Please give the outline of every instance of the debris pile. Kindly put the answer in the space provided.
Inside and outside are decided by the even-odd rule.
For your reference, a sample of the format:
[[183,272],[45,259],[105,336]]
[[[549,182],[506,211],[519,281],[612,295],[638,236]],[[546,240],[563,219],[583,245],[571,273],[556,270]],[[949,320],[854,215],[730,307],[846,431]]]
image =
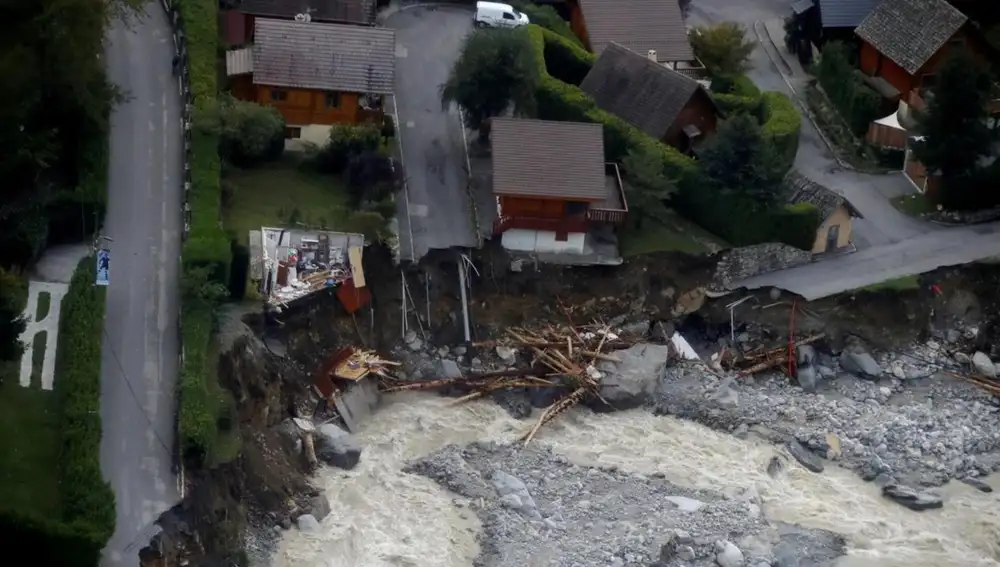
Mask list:
[[[603,373],[595,367],[599,361],[620,362],[611,352],[627,348],[637,343],[641,338],[625,338],[612,331],[612,327],[602,322],[578,327],[549,325],[539,329],[511,328],[505,331],[505,337],[501,340],[478,343],[478,347],[494,347],[501,358],[514,365],[520,352],[528,357],[528,363],[511,370],[471,373],[460,377],[415,381],[404,381],[388,378],[383,380],[383,392],[389,392],[457,387],[464,393],[455,403],[472,400],[505,389],[534,388],[550,388],[562,391],[555,402],[546,409],[532,428],[520,438],[527,444],[540,428],[573,406],[589,398],[594,398],[606,404],[599,392]],[[682,356],[673,349],[677,359]]]

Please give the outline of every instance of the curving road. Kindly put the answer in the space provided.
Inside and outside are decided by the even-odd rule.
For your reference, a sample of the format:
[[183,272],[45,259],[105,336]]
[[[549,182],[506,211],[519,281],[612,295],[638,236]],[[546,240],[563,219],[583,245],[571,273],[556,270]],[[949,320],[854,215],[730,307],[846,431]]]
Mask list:
[[104,567],[137,567],[138,553],[156,529],[153,523],[161,513],[179,501],[179,489],[172,468],[174,385],[178,368],[178,278],[181,231],[182,169],[181,106],[177,80],[172,73],[173,39],[162,5],[149,3],[146,16],[127,25],[117,22],[108,33],[106,61],[111,81],[124,91],[128,99],[116,108],[111,117],[110,140],[109,195],[104,234],[112,238],[111,284],[108,290],[102,356],[101,414],[103,429],[101,467],[116,496],[117,530],[104,551]]

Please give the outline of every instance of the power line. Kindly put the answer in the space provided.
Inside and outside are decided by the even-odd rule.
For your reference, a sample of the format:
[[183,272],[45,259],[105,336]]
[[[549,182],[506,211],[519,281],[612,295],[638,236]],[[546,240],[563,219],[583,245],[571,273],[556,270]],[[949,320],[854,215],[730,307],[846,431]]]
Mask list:
[[110,337],[106,329],[102,329],[107,344],[118,368],[121,376],[127,386],[132,398],[142,413],[155,437],[168,455],[173,459],[173,452],[157,433],[155,425],[140,401],[115,350],[110,341]]

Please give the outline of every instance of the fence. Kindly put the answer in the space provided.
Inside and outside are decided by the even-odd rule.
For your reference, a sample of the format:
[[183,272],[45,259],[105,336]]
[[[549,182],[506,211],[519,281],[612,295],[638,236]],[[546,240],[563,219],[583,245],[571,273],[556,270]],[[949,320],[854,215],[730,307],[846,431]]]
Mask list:
[[[181,252],[189,234],[191,223],[191,210],[189,197],[192,183],[191,168],[191,135],[193,100],[188,74],[189,69],[187,44],[182,17],[177,7],[178,0],[160,0],[171,26],[174,45],[173,72],[178,81],[179,94],[183,105],[181,120],[183,143],[182,164],[183,162],[181,217],[182,224],[181,243]],[[174,418],[174,470],[179,473],[180,495],[184,495],[183,480],[183,464],[180,452],[179,414],[180,404],[178,403]],[[184,366],[184,350],[181,315],[182,309],[178,308],[177,319],[177,328],[179,351],[178,376]],[[182,253],[178,255],[179,277],[183,277],[183,268]]]

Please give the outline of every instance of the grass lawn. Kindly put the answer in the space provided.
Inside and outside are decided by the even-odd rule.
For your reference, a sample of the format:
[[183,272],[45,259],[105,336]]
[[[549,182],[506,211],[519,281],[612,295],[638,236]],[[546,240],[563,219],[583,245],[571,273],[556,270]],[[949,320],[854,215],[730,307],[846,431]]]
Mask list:
[[624,231],[620,238],[620,250],[622,257],[628,257],[659,252],[677,252],[693,254],[714,252],[729,246],[721,239],[671,210],[669,215],[661,224],[646,219],[641,230]]
[[860,288],[854,291],[865,291],[869,292],[886,291],[893,291],[897,292],[914,290],[919,288],[919,276],[913,275],[911,276],[905,276],[888,280]]
[[287,154],[281,160],[250,169],[235,170],[226,175],[225,182],[233,189],[233,195],[223,213],[224,227],[246,245],[249,230],[257,230],[264,226],[286,226],[298,224],[311,228],[336,230],[351,212],[348,194],[345,184],[339,177],[319,174],[300,166],[300,162],[295,156]]
[[922,214],[932,212],[936,210],[935,206],[926,199],[923,194],[915,193],[896,197],[891,200],[893,206],[902,212],[912,216],[918,217]]
[[[48,517],[55,517],[59,515],[57,463],[59,448],[57,433],[59,422],[54,391],[42,391],[38,385],[41,380],[34,380],[31,388],[20,387],[19,378],[19,361],[0,362],[0,507],[29,513],[33,512]],[[42,357],[47,340],[44,332],[35,337],[36,353],[32,358],[33,374],[40,373]]]
[[51,305],[51,296],[49,292],[45,292],[43,291],[38,294],[37,306],[34,321],[40,321],[48,315]]

